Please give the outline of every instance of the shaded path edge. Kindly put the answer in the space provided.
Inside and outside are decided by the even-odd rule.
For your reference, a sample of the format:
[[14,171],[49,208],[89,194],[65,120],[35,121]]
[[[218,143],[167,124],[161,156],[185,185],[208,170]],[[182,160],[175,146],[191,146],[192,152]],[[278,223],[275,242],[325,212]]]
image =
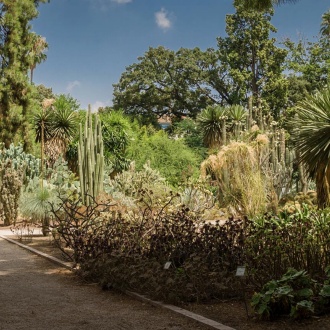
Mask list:
[[[123,292],[128,295],[145,303],[151,304],[151,305],[169,310],[205,325],[213,329],[224,330],[236,330],[233,328],[225,325],[215,321],[181,308],[173,305],[163,303],[158,301],[154,301],[150,299],[145,296],[130,291],[124,290]],[[37,250],[0,234],[0,238],[18,246],[46,259],[63,267],[72,271],[75,269],[73,263],[63,261],[57,258]]]

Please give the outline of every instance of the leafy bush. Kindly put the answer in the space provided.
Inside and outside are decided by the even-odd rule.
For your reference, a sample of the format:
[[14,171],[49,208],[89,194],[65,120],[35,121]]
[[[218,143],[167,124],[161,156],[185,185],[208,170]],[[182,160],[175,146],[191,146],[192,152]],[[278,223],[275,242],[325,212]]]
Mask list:
[[[79,203],[68,203],[65,199],[58,209],[53,209],[59,244],[68,255],[67,246],[71,249],[71,258],[80,264],[81,272],[84,276],[96,279],[105,287],[119,287],[149,294],[153,297],[170,301],[191,301],[208,299],[237,293],[238,282],[234,275],[236,267],[242,262],[243,250],[243,230],[241,221],[229,220],[224,226],[203,224],[199,224],[187,208],[178,208],[176,204],[178,198],[175,194],[169,195],[166,201],[155,201],[149,205],[149,191],[140,191],[139,212],[131,213],[125,211],[118,202],[108,198],[102,203],[98,202],[92,207],[82,208]],[[168,270],[163,268],[167,262],[172,263]]]
[[297,319],[310,317],[316,313],[320,313],[324,311],[324,307],[329,305],[329,292],[328,287],[329,277],[322,286],[310,277],[305,270],[298,271],[292,268],[291,268],[278,280],[273,280],[265,284],[260,292],[253,295],[251,303],[252,307],[260,319],[272,319],[282,314],[286,314],[293,318]]
[[303,269],[314,277],[319,277],[324,273],[326,268],[330,263],[330,215],[328,210],[313,210],[305,206],[302,210],[298,211],[294,214],[283,213],[278,216],[265,216],[256,221],[250,221],[246,231],[245,250],[246,261],[249,266],[250,272],[250,281],[256,285],[262,284],[274,279],[279,279],[288,268]]
[[129,158],[135,161],[137,170],[142,169],[143,165],[149,161],[152,168],[158,170],[163,177],[174,187],[186,182],[191,177],[196,177],[199,173],[200,157],[193,150],[186,146],[181,139],[170,139],[164,130],[153,133],[142,131],[140,135],[128,148],[128,154]]

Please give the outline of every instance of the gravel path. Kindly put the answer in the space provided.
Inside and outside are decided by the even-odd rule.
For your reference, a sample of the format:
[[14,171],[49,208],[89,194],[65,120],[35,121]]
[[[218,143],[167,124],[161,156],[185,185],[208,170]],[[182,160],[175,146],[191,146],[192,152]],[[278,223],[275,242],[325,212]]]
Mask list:
[[1,239],[0,240],[0,330],[18,330],[22,329],[39,330],[50,329],[62,330],[66,329],[93,330],[101,330],[105,329],[116,330],[191,330],[196,329],[205,330],[209,328],[171,312],[142,303],[123,294],[101,290],[98,286],[82,284],[72,273]]

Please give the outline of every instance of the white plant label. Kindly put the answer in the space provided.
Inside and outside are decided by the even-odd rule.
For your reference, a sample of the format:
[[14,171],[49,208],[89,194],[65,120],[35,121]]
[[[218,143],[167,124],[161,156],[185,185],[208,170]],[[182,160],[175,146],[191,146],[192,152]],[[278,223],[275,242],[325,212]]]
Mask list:
[[245,276],[245,272],[246,268],[245,266],[238,266],[236,272],[236,276]]
[[171,262],[166,262],[164,266],[164,269],[169,269],[170,265],[171,267]]

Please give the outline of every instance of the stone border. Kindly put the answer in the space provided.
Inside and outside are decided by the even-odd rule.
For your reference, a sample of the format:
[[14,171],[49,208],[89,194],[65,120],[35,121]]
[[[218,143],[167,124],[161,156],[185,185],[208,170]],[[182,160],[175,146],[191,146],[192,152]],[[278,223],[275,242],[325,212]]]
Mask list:
[[[189,311],[178,307],[173,305],[163,303],[158,301],[154,301],[142,295],[129,291],[123,291],[128,295],[145,303],[147,303],[157,307],[159,307],[170,310],[181,315],[198,322],[209,327],[213,329],[222,330],[235,330],[235,329],[227,326],[215,321]],[[64,262],[59,259],[37,250],[0,234],[0,238],[17,245],[37,255],[45,258],[52,262],[53,262],[63,267],[72,271],[75,269],[72,263],[68,262]]]
[[54,257],[28,246],[14,240],[2,235],[0,235],[0,238],[4,239],[13,244],[15,244],[31,252],[47,259],[52,262],[57,264],[63,267],[72,271],[74,270],[74,268],[73,263],[67,262],[65,262],[55,257]]

